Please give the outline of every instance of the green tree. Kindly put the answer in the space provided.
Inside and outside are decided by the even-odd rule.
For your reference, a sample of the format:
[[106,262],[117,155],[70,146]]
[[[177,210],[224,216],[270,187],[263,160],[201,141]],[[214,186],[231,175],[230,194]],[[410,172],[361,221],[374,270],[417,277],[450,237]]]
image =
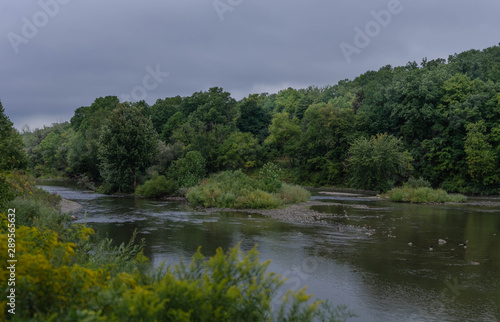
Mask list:
[[489,137],[486,133],[485,135],[486,129],[483,119],[481,121],[467,125],[467,135],[465,138],[465,152],[467,156],[468,172],[473,181],[478,182],[484,185],[494,184],[499,182],[498,158],[491,144],[488,141]]
[[13,126],[13,124],[5,114],[5,112],[1,102],[0,103],[0,170],[8,170],[25,168],[27,164],[27,159],[22,138],[18,131]]
[[301,171],[301,177],[304,181],[319,184],[324,184],[341,183],[343,176],[343,162],[346,158],[348,150],[356,138],[364,134],[369,123],[364,112],[355,113],[350,107],[344,108],[333,106],[331,101],[327,104],[323,103],[313,104],[307,109],[302,122],[303,135],[297,154]]
[[275,108],[274,112],[279,113],[284,112],[288,113],[292,115],[296,115],[296,113],[299,109],[299,101],[302,96],[300,92],[290,87],[288,89],[282,90],[277,94],[275,102]]
[[200,152],[196,151],[191,151],[186,154],[186,156],[174,162],[170,168],[168,172],[170,177],[177,181],[177,188],[186,187],[186,188],[191,187],[197,185],[199,181],[205,177],[207,172],[206,167],[206,162],[203,156]]
[[257,140],[251,133],[233,132],[224,142],[219,148],[219,155],[218,162],[221,168],[224,168],[232,170],[243,168],[250,168],[256,166],[257,156],[259,145]]
[[225,125],[234,124],[239,115],[239,111],[236,107],[236,101],[232,98],[230,92],[224,92],[222,88],[214,87],[207,92],[199,93],[196,94],[196,109],[190,114],[193,119],[201,121],[206,124],[208,130],[214,128],[216,124]]
[[408,151],[403,150],[403,142],[393,136],[385,134],[378,134],[370,139],[362,138],[356,140],[349,150],[349,183],[353,188],[374,190],[381,191],[386,191],[392,188],[397,181],[402,181],[403,178],[408,178],[413,168],[411,164],[412,158]]
[[148,115],[150,115],[154,126],[156,131],[161,134],[164,126],[174,114],[178,112],[180,108],[180,104],[182,103],[182,99],[179,95],[175,97],[168,98],[162,99],[158,99],[152,107],[148,109]]
[[34,148],[33,152],[38,160],[38,165],[35,169],[47,174],[52,175],[64,174],[68,166],[67,160],[68,146],[70,140],[73,134],[73,130],[68,122],[65,123],[53,124],[50,130],[51,130],[39,144]]
[[291,166],[293,163],[293,158],[299,141],[301,136],[301,130],[298,119],[295,117],[290,119],[290,114],[286,112],[274,114],[269,130],[270,135],[266,139],[264,143],[274,145],[281,155],[285,155],[289,158]]
[[137,180],[152,163],[156,154],[158,145],[158,136],[150,119],[145,117],[137,108],[133,107],[126,103],[123,103],[113,110],[104,127],[99,142],[99,156],[102,176],[105,180],[106,192],[131,192],[135,190],[137,184]]
[[163,126],[162,128],[161,137],[165,142],[169,142],[171,141],[171,137],[175,129],[179,128],[180,126],[186,122],[186,118],[182,112],[178,111],[171,116]]
[[265,98],[261,95],[253,94],[247,98],[243,98],[238,104],[241,114],[237,122],[238,129],[242,132],[250,132],[262,143],[268,135],[268,130],[271,120],[271,115],[262,108],[262,102]]
[[98,97],[89,107],[81,107],[76,110],[74,115],[71,119],[71,124],[76,133],[70,137],[68,145],[68,174],[71,176],[87,176],[91,181],[98,182],[102,181],[99,154],[99,140],[101,136],[102,129],[110,116],[111,112],[118,106],[120,100],[115,96]]

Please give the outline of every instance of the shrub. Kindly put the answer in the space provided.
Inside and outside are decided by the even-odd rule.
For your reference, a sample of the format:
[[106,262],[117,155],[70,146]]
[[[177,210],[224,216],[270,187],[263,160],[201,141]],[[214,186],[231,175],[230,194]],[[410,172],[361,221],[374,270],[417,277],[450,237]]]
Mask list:
[[245,193],[240,196],[236,199],[232,208],[251,209],[269,209],[278,208],[282,204],[280,200],[275,196],[267,192],[258,189],[251,192]]
[[259,178],[261,181],[261,187],[264,191],[271,192],[275,192],[281,188],[282,183],[279,178],[282,173],[281,168],[277,165],[271,162],[269,162],[263,166],[259,173]]
[[[86,239],[92,231],[82,226],[75,227],[72,235],[75,242],[66,242],[62,240],[60,235],[48,229],[43,230],[36,228],[16,225],[16,258],[20,264],[16,267],[16,319],[33,319],[35,315],[56,314],[65,310],[75,309],[87,301],[100,281],[106,280],[106,276],[99,270],[93,271],[70,263],[75,256],[76,243]],[[7,247],[8,233],[6,216],[2,213],[0,228],[0,257],[4,263],[7,259]],[[0,282],[6,285],[8,271],[3,269],[0,273]],[[0,320],[5,317],[5,309],[1,309],[0,314]],[[8,289],[3,289],[2,299],[6,298]],[[7,309],[6,301],[2,301],[1,306]],[[45,320],[39,316],[36,320]],[[16,209],[16,215],[20,211]]]
[[431,188],[431,186],[430,182],[421,177],[417,179],[413,177],[410,177],[406,183],[405,182],[404,187],[413,188],[419,188],[426,187]]
[[468,201],[466,197],[462,195],[449,194],[445,191],[441,189],[434,189],[427,187],[411,188],[404,186],[405,187],[396,188],[390,191],[384,196],[395,202],[427,203],[433,203],[456,202],[463,202]]
[[197,151],[189,151],[185,157],[178,160],[170,167],[168,172],[170,177],[174,179],[177,183],[177,188],[185,187],[189,188],[198,184],[199,180],[203,179],[206,175],[206,161],[201,153]]
[[279,181],[280,188],[276,188],[277,184],[272,182],[274,192],[272,193],[262,187],[270,187],[269,182],[250,178],[240,171],[232,171],[222,172],[202,181],[199,185],[190,189],[186,195],[189,201],[195,205],[202,205],[206,207],[262,209],[270,209],[279,207],[285,204],[301,202],[309,200],[310,196],[308,191],[298,186],[283,184]]
[[7,204],[7,208],[16,209],[16,224],[18,225],[33,226],[39,228],[48,228],[60,232],[65,229],[70,221],[70,217],[66,214],[62,214],[57,210],[46,202],[27,198],[25,197],[18,197]]
[[14,193],[11,191],[11,187],[9,183],[8,183],[4,174],[0,172],[0,207],[3,208],[5,203],[11,200],[15,197]]
[[309,200],[311,196],[309,192],[309,191],[306,190],[299,186],[287,184],[283,183],[280,189],[280,196],[284,204],[288,204],[304,202]]
[[176,184],[173,180],[169,180],[164,176],[160,176],[156,171],[153,175],[152,179],[147,181],[136,189],[136,194],[148,198],[157,198],[168,195],[172,195],[176,190]]
[[51,194],[43,189],[35,187],[35,180],[32,176],[27,174],[22,171],[15,170],[11,172],[2,174],[4,181],[3,185],[9,189],[10,193],[10,201],[16,197],[23,197],[31,199],[45,202],[49,205],[54,207],[58,206],[59,202],[61,201],[61,197],[56,194]]

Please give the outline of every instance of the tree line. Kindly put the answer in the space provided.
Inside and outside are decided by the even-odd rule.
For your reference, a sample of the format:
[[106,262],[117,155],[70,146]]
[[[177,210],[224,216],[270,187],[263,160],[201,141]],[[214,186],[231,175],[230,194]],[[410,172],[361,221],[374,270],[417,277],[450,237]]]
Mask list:
[[[219,171],[243,169],[249,173],[271,161],[278,163],[287,179],[296,183],[315,186],[336,185],[385,191],[405,181],[411,176],[429,181],[432,186],[455,192],[482,194],[500,194],[500,45],[481,50],[471,50],[442,59],[431,60],[423,59],[421,63],[412,62],[400,67],[385,66],[376,71],[368,71],[352,80],[343,80],[334,85],[301,89],[287,88],[275,94],[252,94],[238,101],[218,86],[183,97],[177,96],[157,100],[151,107],[145,102],[122,102],[115,96],[97,98],[91,105],[77,108],[70,121],[22,133],[26,154],[17,163],[31,169],[39,176],[61,176],[77,178],[106,192],[133,192],[136,187],[158,174],[169,179],[177,189],[194,185],[203,177]],[[10,162],[2,152],[1,164]]]

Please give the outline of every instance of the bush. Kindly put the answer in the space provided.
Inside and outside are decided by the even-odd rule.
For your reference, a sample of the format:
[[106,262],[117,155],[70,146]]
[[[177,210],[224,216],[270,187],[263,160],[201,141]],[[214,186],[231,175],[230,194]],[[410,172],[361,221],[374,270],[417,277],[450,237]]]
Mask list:
[[51,194],[43,189],[35,187],[35,180],[32,176],[27,174],[22,171],[15,170],[11,172],[2,174],[1,176],[4,176],[4,181],[3,186],[10,190],[10,196],[11,200],[17,197],[22,197],[44,202],[51,206],[56,207],[58,206],[62,198],[56,194]]
[[279,191],[279,194],[284,204],[290,204],[304,202],[309,200],[311,196],[309,192],[309,191],[306,190],[299,186],[287,184],[283,183]]
[[282,173],[281,168],[277,165],[271,162],[269,162],[263,166],[259,173],[259,177],[261,181],[261,187],[264,191],[271,192],[275,192],[281,188],[282,183],[279,178]]
[[269,181],[259,180],[250,178],[239,170],[234,172],[229,171],[220,173],[202,181],[199,185],[190,189],[186,195],[189,201],[195,205],[202,205],[206,207],[210,207],[248,209],[268,209],[277,208],[285,204],[301,202],[309,200],[310,196],[309,192],[300,187],[291,185],[283,184],[279,181],[279,189],[276,182],[272,182],[274,192],[272,193],[266,190],[271,186]]
[[11,187],[3,173],[0,173],[0,208],[4,208],[5,203],[11,200],[15,197],[14,193],[11,191]]
[[197,185],[201,179],[205,177],[207,172],[206,167],[206,161],[201,153],[197,151],[189,151],[185,157],[178,160],[168,169],[169,177],[173,178],[177,182],[176,187],[179,188],[184,187],[188,188]]
[[55,194],[51,194],[44,190],[35,187],[35,179],[21,171],[15,171],[5,174],[0,174],[0,188],[5,191],[8,191],[4,200],[0,203],[4,209],[16,209],[16,225],[34,226],[38,228],[49,228],[59,233],[63,233],[67,227],[70,220],[68,215],[61,214],[58,207],[62,198]]
[[176,184],[173,180],[169,180],[164,176],[160,176],[156,171],[153,175],[152,179],[147,181],[136,189],[136,194],[148,198],[158,198],[163,196],[170,195],[174,194],[176,190]]
[[282,205],[281,200],[274,195],[264,191],[257,189],[251,192],[244,193],[236,199],[232,208],[247,209],[270,209],[277,208]]
[[384,196],[389,198],[389,200],[396,202],[424,203],[434,203],[457,202],[464,202],[468,200],[465,196],[457,194],[449,194],[445,191],[441,189],[433,189],[428,187],[414,188],[405,187],[396,188],[390,191]]
[[49,228],[58,232],[62,232],[66,228],[70,221],[70,216],[66,214],[62,214],[56,209],[46,202],[27,198],[25,197],[18,197],[7,204],[8,209],[16,209],[16,225],[33,226],[39,228]]
[[431,186],[430,182],[421,177],[417,179],[413,177],[410,177],[406,183],[405,182],[404,187],[413,188],[419,188],[426,187],[431,188]]

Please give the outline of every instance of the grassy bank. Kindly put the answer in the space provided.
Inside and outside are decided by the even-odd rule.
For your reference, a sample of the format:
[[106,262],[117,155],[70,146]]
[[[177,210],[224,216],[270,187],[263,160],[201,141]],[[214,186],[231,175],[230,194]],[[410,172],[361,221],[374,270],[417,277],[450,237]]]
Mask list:
[[278,208],[288,204],[303,202],[310,199],[310,193],[306,190],[298,186],[282,183],[276,179],[262,178],[258,179],[249,177],[240,171],[227,171],[212,176],[202,181],[199,185],[189,189],[186,196],[191,203],[195,205],[201,205],[207,207],[246,209],[269,209]]
[[463,195],[457,194],[449,194],[445,191],[441,189],[433,189],[429,187],[401,187],[399,188],[395,188],[382,196],[387,198],[391,201],[396,202],[421,203],[434,203],[457,202],[466,202],[468,198]]

